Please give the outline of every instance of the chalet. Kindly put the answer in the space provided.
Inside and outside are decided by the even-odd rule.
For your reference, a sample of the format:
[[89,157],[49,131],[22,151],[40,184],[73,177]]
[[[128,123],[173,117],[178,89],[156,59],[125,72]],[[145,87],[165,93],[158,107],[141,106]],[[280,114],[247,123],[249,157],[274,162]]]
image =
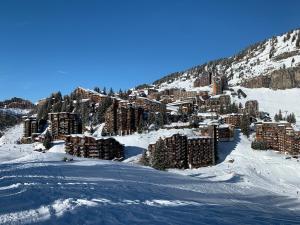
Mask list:
[[61,113],[49,113],[49,121],[51,133],[54,140],[63,139],[65,135],[76,134],[81,134],[82,132],[82,123],[81,119],[79,115],[75,113],[63,112],[59,112]]
[[67,135],[65,138],[65,147],[66,153],[76,156],[81,157],[90,158],[94,158],[108,160],[122,160],[124,156],[124,146],[117,141],[113,138],[95,138],[91,136],[75,135]]

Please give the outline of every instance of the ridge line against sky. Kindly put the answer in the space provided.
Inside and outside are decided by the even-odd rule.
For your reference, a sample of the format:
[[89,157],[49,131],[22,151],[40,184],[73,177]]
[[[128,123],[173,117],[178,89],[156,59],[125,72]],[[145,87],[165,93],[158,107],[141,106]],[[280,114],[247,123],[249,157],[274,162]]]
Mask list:
[[300,15],[297,11],[300,7],[300,1],[287,0],[283,1],[242,1],[234,0],[224,1],[168,0],[162,1],[156,0],[100,1],[34,0],[5,0],[0,2],[0,100],[16,96],[26,98],[34,101],[47,96],[52,92],[60,90],[63,94],[67,94],[77,86],[92,88],[96,86],[112,87],[116,90],[130,88],[143,83],[150,83],[170,73],[184,70],[209,61],[234,55],[249,45],[286,32],[299,27]]

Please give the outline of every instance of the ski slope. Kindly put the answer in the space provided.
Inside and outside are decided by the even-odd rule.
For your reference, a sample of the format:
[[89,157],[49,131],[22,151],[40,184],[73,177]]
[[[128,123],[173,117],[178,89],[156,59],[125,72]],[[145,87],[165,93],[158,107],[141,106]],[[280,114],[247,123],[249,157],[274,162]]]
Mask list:
[[300,108],[299,104],[300,94],[300,88],[296,88],[283,90],[274,90],[266,88],[261,88],[251,89],[237,86],[233,88],[236,92],[238,89],[242,89],[246,93],[247,97],[239,99],[238,97],[233,98],[233,101],[240,102],[244,105],[246,101],[251,100],[257,100],[259,103],[259,110],[262,111],[269,112],[272,119],[277,112],[281,109],[283,115],[287,114],[294,113],[299,124],[300,121]]
[[[1,139],[0,152],[0,224],[26,224],[30,223],[47,224],[300,224],[300,196],[295,192],[299,190],[300,178],[300,163],[295,159],[286,160],[284,155],[280,155],[274,152],[259,152],[249,149],[250,141],[242,136],[237,132],[236,142],[224,143],[220,146],[220,157],[221,163],[215,166],[191,170],[171,170],[167,172],[163,172],[139,165],[120,162],[75,158],[73,162],[63,162],[62,158],[66,156],[63,150],[63,143],[58,143],[47,153],[34,152],[35,145],[16,145],[15,141],[20,137],[22,126],[16,126],[8,131]],[[137,135],[122,138],[128,145],[143,148],[142,139],[146,143],[160,133]],[[234,158],[233,164],[227,161]]]

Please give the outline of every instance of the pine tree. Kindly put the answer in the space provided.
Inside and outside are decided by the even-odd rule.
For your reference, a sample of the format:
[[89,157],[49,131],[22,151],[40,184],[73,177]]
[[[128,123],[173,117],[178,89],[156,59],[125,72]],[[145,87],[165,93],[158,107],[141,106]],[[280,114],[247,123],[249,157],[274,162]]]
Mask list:
[[114,94],[114,92],[112,88],[110,88],[108,95],[111,96],[115,95]]
[[46,149],[50,149],[52,146],[52,142],[51,144],[52,138],[52,137],[49,131],[47,131],[44,138],[43,144]]
[[278,119],[279,121],[283,120],[283,118],[281,110],[279,110]]
[[277,113],[276,113],[274,117],[274,119],[277,123],[279,121],[279,117]]
[[243,107],[242,103],[240,101],[239,105],[239,109],[242,109]]
[[147,151],[144,151],[144,152],[141,157],[139,161],[142,165],[147,166],[151,165],[150,164],[149,161],[149,157],[147,155]]
[[107,95],[106,91],[106,87],[104,87],[102,91],[102,94]]
[[95,92],[100,93],[101,93],[101,91],[99,87],[95,87],[94,90]]
[[292,113],[288,115],[286,119],[288,121],[286,122],[292,123],[296,123],[296,120],[295,115],[296,114]]
[[250,133],[250,124],[248,116],[245,114],[244,113],[241,119],[241,123],[240,128],[241,126],[241,132],[248,137],[249,137]]

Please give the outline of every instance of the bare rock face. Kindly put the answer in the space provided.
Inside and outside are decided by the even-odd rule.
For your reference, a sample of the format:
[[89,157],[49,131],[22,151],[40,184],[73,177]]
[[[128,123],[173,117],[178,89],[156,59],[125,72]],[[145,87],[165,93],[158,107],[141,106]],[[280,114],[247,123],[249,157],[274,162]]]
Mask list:
[[278,89],[283,89],[296,88],[300,87],[300,67],[293,67],[295,68],[282,69],[274,71],[270,74],[265,76],[259,76],[242,82],[242,86],[249,88],[270,88],[275,90]]

